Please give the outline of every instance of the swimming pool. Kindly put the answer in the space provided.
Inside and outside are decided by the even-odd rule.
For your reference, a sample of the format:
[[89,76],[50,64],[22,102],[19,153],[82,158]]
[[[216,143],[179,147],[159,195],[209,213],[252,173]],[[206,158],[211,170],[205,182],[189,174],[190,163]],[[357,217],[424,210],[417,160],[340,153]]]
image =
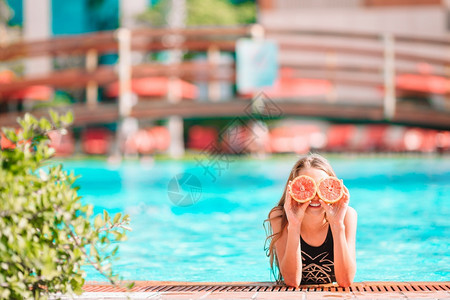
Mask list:
[[[151,165],[142,165],[137,162],[126,162],[118,167],[112,167],[103,161],[64,161],[65,168],[83,176],[78,181],[83,201],[95,204],[95,211],[99,213],[106,209],[109,213],[124,212],[131,215],[133,229],[128,240],[121,245],[119,258],[114,267],[125,279],[136,280],[219,281],[272,281],[264,246],[265,234],[262,224],[268,212],[279,201],[285,181],[296,158],[286,157],[281,159],[228,161],[225,168],[213,174],[207,172],[195,161],[158,161]],[[357,252],[357,268],[356,281],[437,281],[450,280],[450,160],[442,158],[367,158],[332,156],[330,160],[339,177],[343,178],[351,193],[351,205],[358,211]],[[189,199],[184,198],[182,205],[191,200],[196,203],[187,207],[174,205],[178,198],[168,195],[168,189],[177,194],[171,180],[179,174],[189,174],[198,179],[191,184],[194,188]],[[87,268],[88,280],[106,280],[93,270]],[[182,189],[178,194],[187,195]]]

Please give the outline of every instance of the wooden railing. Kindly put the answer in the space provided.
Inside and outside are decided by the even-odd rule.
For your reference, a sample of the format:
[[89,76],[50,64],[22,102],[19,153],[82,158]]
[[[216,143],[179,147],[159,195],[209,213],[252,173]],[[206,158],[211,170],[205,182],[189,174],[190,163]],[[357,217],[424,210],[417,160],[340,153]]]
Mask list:
[[[294,76],[298,77],[315,78],[328,80],[334,83],[354,87],[366,87],[375,89],[384,90],[384,105],[386,118],[392,118],[395,113],[395,106],[399,97],[404,95],[427,96],[438,94],[441,98],[443,109],[450,113],[450,57],[449,53],[450,45],[450,39],[444,37],[440,38],[367,33],[308,30],[268,29],[267,38],[277,40],[281,49],[280,60],[281,66],[293,69]],[[414,76],[425,81],[430,80],[429,91],[424,82],[421,92],[419,85],[416,90],[408,88],[401,84],[403,76]],[[307,62],[303,60],[295,60],[289,53],[302,53],[297,57],[306,56],[322,56],[321,61]],[[430,86],[441,80],[441,88],[438,92]]]
[[[132,50],[139,51],[157,51],[170,49],[174,47],[166,37],[170,35],[179,35],[183,37],[183,42],[177,46],[184,49],[206,51],[210,46],[215,45],[224,50],[233,51],[236,38],[250,35],[251,27],[237,27],[235,28],[206,28],[173,30],[169,29],[139,29],[131,31],[132,38],[131,43]],[[77,55],[84,55],[90,50],[95,50],[100,54],[109,53],[118,51],[118,41],[116,31],[108,31],[89,34],[55,38],[48,40],[29,42],[23,42],[0,48],[0,62],[16,59],[40,56]]]
[[[431,94],[409,91],[396,84],[399,75],[410,74],[426,77],[437,76],[450,81],[450,59],[449,54],[450,40],[442,38],[407,36],[398,36],[352,32],[305,30],[270,29],[265,32],[267,38],[277,41],[280,49],[280,67],[292,69],[291,77],[300,78],[316,78],[329,81],[335,86],[343,85],[347,87],[351,94],[353,88],[366,88],[378,91],[380,95],[369,104],[378,104],[385,112],[380,120],[387,119],[395,122],[399,107],[397,101],[398,96],[409,94],[420,95]],[[209,53],[221,51],[234,52],[237,39],[244,37],[251,37],[257,27],[247,26],[234,28],[197,28],[175,30],[163,29],[140,29],[129,32],[130,39],[126,46],[119,40],[117,32],[102,32],[77,36],[55,38],[51,40],[19,43],[0,48],[0,63],[42,56],[56,57],[63,56],[86,56],[86,65],[79,68],[58,70],[38,77],[23,77],[7,84],[0,84],[0,101],[5,101],[12,92],[34,85],[47,85],[57,88],[87,88],[88,98],[96,98],[97,86],[102,86],[121,79],[115,66],[97,66],[98,55],[109,53],[117,53],[121,56],[121,46],[129,52],[145,53],[176,49]],[[168,65],[146,62],[135,65],[126,65],[130,73],[130,79],[151,76],[178,77],[187,80],[214,82],[218,80],[235,82],[234,64],[222,65],[212,60],[199,63],[190,61]],[[440,125],[430,119],[429,126],[450,127],[450,86],[445,92],[440,94],[442,106],[430,109],[440,115],[439,119]],[[337,108],[348,101],[336,91],[331,95],[325,95],[323,100],[335,104]],[[288,53],[293,53],[299,58],[322,54],[321,60],[310,61],[291,59]],[[427,67],[428,71],[420,73],[415,64],[421,64]],[[419,50],[423,49],[433,49],[433,54]],[[352,61],[353,57],[360,57],[360,62]],[[297,97],[291,101],[301,101],[301,97]],[[357,107],[364,107],[361,99]],[[432,118],[428,112],[427,118]],[[426,126],[426,122],[420,124]]]
[[[174,76],[189,80],[195,79],[199,81],[234,80],[234,75],[222,79],[220,70],[223,66],[211,59],[209,63],[195,63],[185,62],[174,65],[159,64],[146,62],[133,66],[129,63],[123,63],[125,57],[132,52],[144,53],[178,49],[211,53],[222,51],[234,52],[236,40],[242,37],[249,37],[253,27],[222,28],[161,29],[139,29],[131,31],[126,29],[75,36],[54,38],[50,40],[17,43],[0,48],[0,63],[10,61],[44,56],[53,57],[85,56],[86,65],[80,68],[56,70],[49,74],[43,74],[37,77],[23,77],[7,84],[0,84],[0,101],[5,101],[15,91],[34,85],[47,85],[57,88],[86,88],[87,102],[91,108],[96,106],[97,88],[118,80],[122,82],[124,70],[131,74],[125,80],[147,76]],[[98,66],[98,57],[103,54],[117,53],[119,57],[119,66],[118,70],[113,66]],[[130,37],[127,41],[121,40],[119,31]],[[228,66],[233,70],[234,66]],[[128,82],[125,86],[129,86]]]

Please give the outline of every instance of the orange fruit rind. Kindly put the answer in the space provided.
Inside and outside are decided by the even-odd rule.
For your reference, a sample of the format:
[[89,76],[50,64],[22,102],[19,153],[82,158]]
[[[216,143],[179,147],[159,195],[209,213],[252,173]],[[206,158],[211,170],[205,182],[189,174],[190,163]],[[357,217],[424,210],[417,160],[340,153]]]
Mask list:
[[[337,202],[341,199],[344,194],[344,189],[343,182],[337,178],[332,176],[328,177],[327,177],[320,180],[317,186],[317,193],[320,198],[326,203],[328,204],[332,204]],[[338,189],[338,192],[336,192],[336,189]]]
[[[314,180],[310,176],[304,175],[300,175],[292,180],[289,186],[289,192],[292,198],[296,201],[300,203],[305,203],[312,200],[316,196],[317,186]],[[299,191],[297,193],[294,189],[298,187]]]

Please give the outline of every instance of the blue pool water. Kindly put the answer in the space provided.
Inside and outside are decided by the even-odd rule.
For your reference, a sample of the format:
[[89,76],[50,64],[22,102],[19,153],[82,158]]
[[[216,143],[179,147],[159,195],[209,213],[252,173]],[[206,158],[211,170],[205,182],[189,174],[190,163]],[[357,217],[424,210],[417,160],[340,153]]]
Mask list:
[[[64,161],[65,169],[72,170],[83,177],[78,181],[84,201],[95,205],[95,211],[99,213],[106,209],[109,213],[123,212],[131,215],[133,229],[127,241],[122,243],[115,268],[125,279],[136,280],[227,281],[272,281],[264,246],[265,234],[262,224],[269,211],[279,200],[285,181],[296,158],[288,157],[283,159],[229,161],[220,172],[207,173],[194,161],[158,161],[151,165],[142,165],[137,162],[127,162],[118,167],[112,167],[102,161]],[[357,250],[357,268],[356,281],[376,281],[380,280],[399,281],[439,281],[450,280],[450,160],[441,158],[373,158],[331,157],[330,161],[339,177],[343,178],[351,193],[351,204],[358,213]],[[192,199],[195,204],[183,207],[174,205],[179,199],[170,180],[182,173],[192,174],[198,181],[194,181],[194,190],[181,190],[178,196],[191,195],[183,200],[184,205]],[[105,280],[93,270],[87,268],[88,280]],[[169,200],[168,189],[173,192]]]

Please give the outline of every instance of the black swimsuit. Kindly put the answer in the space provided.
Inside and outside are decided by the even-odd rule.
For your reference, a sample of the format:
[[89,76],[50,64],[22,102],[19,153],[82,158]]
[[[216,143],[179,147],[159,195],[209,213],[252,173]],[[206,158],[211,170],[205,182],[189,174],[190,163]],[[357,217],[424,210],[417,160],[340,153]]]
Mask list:
[[312,246],[308,244],[300,237],[301,246],[302,268],[302,277],[301,284],[317,284],[330,283],[335,281],[334,264],[333,238],[330,226],[329,226],[326,238],[323,244],[317,247]]

